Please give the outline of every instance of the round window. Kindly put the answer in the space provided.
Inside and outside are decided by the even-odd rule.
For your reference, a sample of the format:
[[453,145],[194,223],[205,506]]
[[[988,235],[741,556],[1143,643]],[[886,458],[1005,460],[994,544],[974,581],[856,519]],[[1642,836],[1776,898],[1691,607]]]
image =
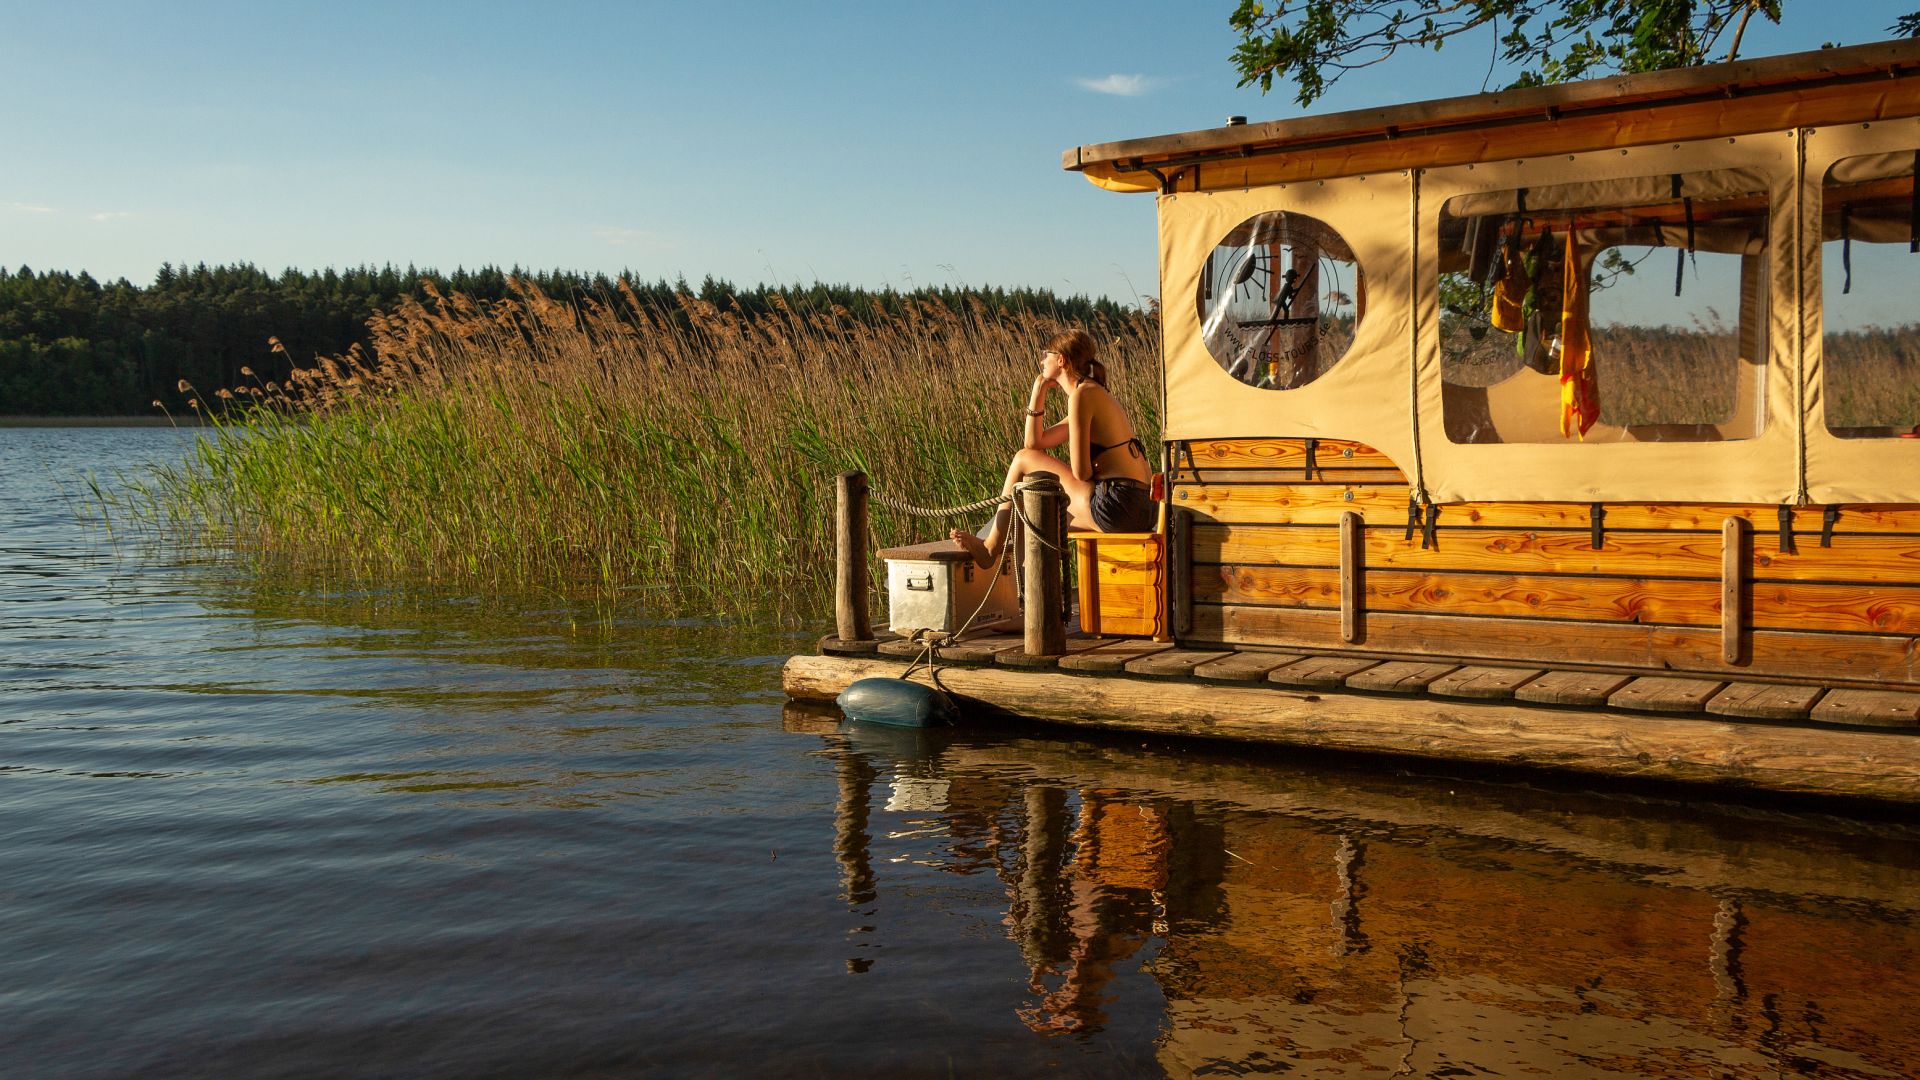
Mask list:
[[1237,380],[1263,388],[1288,389],[1306,385],[1330,370],[1350,348],[1365,307],[1364,277],[1349,245],[1332,227],[1314,217],[1292,212],[1275,211],[1259,214],[1230,231],[1209,255],[1200,278],[1198,304],[1204,340],[1211,355]]

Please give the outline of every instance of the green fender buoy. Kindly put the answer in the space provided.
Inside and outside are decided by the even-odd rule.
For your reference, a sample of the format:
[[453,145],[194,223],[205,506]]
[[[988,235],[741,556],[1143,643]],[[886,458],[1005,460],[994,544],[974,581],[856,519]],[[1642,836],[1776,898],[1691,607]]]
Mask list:
[[954,723],[959,713],[948,695],[932,687],[898,678],[872,677],[853,682],[837,697],[837,704],[848,718],[859,722],[910,728],[934,727]]

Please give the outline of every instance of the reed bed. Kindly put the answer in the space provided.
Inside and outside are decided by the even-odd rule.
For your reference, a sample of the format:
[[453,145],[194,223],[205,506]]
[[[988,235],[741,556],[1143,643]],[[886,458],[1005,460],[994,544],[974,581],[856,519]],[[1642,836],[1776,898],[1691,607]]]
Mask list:
[[[770,313],[752,317],[688,296],[673,311],[646,304],[631,292],[564,303],[520,282],[506,299],[485,303],[435,292],[372,320],[372,346],[297,369],[287,385],[258,382],[219,390],[209,402],[183,384],[192,408],[211,419],[188,461],[130,481],[104,507],[111,518],[232,552],[265,574],[310,584],[415,588],[497,598],[553,598],[641,608],[651,615],[712,614],[804,621],[831,599],[833,476],[850,468],[868,472],[877,488],[922,505],[962,504],[995,492],[1018,437],[1025,392],[1054,321],[912,299],[890,320],[857,319],[843,309],[801,311],[776,298]],[[1143,314],[1094,331],[1115,390],[1148,440],[1157,433],[1157,322]],[[882,546],[943,536],[947,523],[907,518],[874,508],[874,540]]]

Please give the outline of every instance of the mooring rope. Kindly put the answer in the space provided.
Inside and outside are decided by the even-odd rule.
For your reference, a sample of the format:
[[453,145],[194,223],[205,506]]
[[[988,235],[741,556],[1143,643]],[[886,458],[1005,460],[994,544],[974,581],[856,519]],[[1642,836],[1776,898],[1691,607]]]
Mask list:
[[1022,500],[1018,497],[1029,485],[1025,480],[1016,484],[1013,493],[996,496],[957,506],[932,508],[919,506],[889,495],[877,489],[868,488],[871,501],[883,507],[915,517],[928,518],[952,518],[997,507],[1004,504],[1011,504],[1014,517],[1027,528],[1034,531],[1044,545],[1050,549],[1064,554],[1064,547],[1053,542],[1034,528],[1033,522],[1028,518]]
[[[1030,531],[1046,548],[1065,554],[1065,546],[1054,542],[1029,519],[1020,496],[1029,485],[1023,480],[1015,485],[1014,492],[958,506],[942,508],[921,507],[869,488],[869,499],[882,506],[914,517],[933,518],[951,518],[1011,503],[1008,535],[1004,537],[999,554],[989,574],[989,581],[999,577],[1012,551],[1021,540],[1023,531]],[[938,649],[957,642],[970,629],[991,598],[992,588],[990,584],[982,593],[979,603],[958,629],[948,632],[925,629],[918,629],[907,639],[922,646],[919,654],[899,678],[906,679],[924,662],[928,667],[931,681],[938,687]],[[1024,567],[1018,561],[1014,564],[1016,594],[1024,600]]]
[[871,500],[886,508],[912,516],[926,518],[951,518],[988,509],[1014,501],[1014,495],[1002,495],[962,505],[939,508],[928,508],[912,504],[870,488],[869,493]]

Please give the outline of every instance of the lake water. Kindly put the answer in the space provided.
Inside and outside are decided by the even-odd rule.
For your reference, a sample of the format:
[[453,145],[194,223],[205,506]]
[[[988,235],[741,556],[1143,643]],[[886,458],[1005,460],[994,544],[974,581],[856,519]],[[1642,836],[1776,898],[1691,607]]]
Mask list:
[[1027,727],[968,728],[940,738],[858,729],[783,703],[778,666],[812,636],[549,610],[502,618],[468,604],[300,594],[157,553],[114,549],[76,525],[57,481],[179,453],[183,436],[163,429],[0,429],[0,1072],[9,1077],[229,1076],[1062,1075],[1910,1077],[1920,1073],[1920,828],[1895,818],[1605,790],[1577,780],[1507,780]]

